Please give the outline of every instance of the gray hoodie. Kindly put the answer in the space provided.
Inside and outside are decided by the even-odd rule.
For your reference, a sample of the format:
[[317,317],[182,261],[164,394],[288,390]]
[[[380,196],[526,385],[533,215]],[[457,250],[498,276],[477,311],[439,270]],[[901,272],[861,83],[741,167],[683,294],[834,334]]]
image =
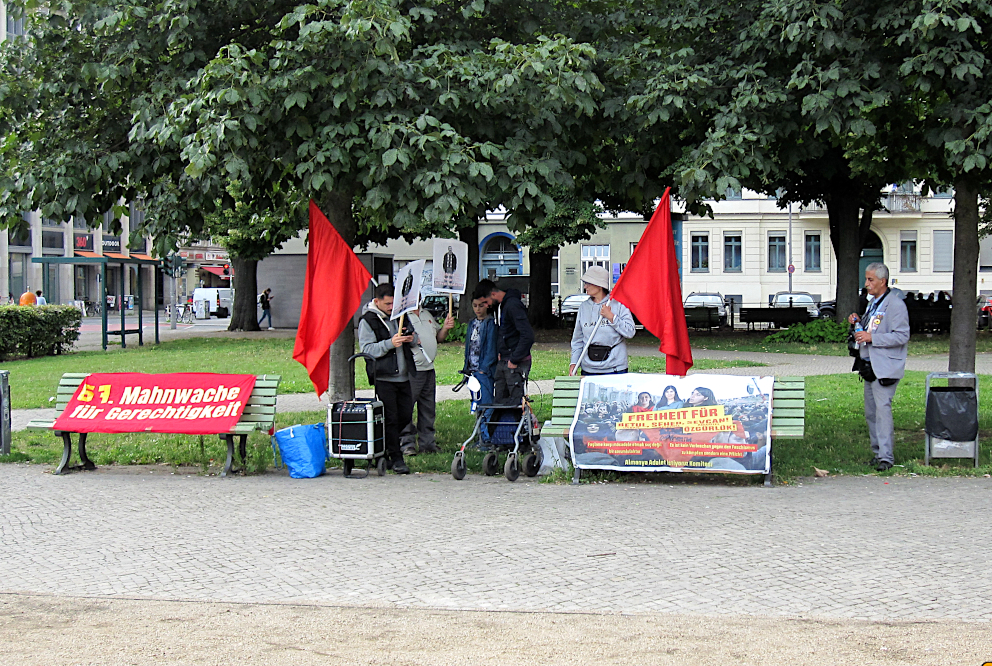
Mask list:
[[590,298],[583,302],[579,307],[571,343],[571,363],[576,363],[598,320],[601,307],[605,303],[609,305],[615,316],[613,323],[604,318],[592,341],[593,344],[614,347],[605,361],[595,362],[586,356],[581,365],[583,371],[595,373],[606,373],[625,369],[629,366],[626,345],[626,339],[633,337],[636,331],[632,315],[627,307],[608,296],[603,301],[596,303]]
[[[391,339],[377,341],[375,333],[365,321],[360,319],[358,329],[359,347],[363,353],[369,354],[376,358],[381,358],[394,348]],[[397,350],[398,368],[398,375],[377,377],[376,381],[399,382],[404,382],[409,380],[405,355],[401,350]],[[395,335],[398,331],[399,320],[392,320],[378,309],[373,301],[368,303],[363,312],[374,312],[385,325],[391,335]],[[416,334],[414,342],[419,342]]]

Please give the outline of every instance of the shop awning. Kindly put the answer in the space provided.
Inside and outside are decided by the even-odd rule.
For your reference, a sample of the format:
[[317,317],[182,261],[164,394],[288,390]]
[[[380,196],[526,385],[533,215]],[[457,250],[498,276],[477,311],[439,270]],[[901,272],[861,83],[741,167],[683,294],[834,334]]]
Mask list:
[[223,267],[215,266],[204,266],[200,265],[199,268],[214,274],[224,279],[230,279],[231,275],[223,275]]

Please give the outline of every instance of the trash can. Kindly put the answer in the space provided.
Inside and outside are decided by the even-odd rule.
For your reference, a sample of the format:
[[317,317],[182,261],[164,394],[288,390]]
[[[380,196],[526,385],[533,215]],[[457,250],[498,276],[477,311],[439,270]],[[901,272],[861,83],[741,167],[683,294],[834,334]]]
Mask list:
[[11,400],[9,388],[9,371],[5,370],[0,370],[0,455],[9,455],[11,451]]
[[194,302],[194,311],[196,319],[210,319],[210,313],[209,302],[205,300],[198,300]]
[[977,468],[979,453],[978,418],[978,377],[973,373],[949,372],[936,372],[927,374],[925,396],[925,464],[929,465],[931,458],[972,458]]

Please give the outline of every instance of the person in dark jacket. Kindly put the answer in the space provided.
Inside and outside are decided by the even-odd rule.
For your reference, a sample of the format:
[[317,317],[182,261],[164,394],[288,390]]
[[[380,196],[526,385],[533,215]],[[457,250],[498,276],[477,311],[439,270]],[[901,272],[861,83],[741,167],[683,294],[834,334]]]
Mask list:
[[521,299],[521,292],[513,288],[504,290],[494,284],[489,295],[498,305],[496,320],[499,332],[499,361],[496,366],[494,388],[496,404],[519,405],[525,395],[527,377],[531,367],[531,358],[530,351],[534,341],[534,334],[529,322],[527,310]]

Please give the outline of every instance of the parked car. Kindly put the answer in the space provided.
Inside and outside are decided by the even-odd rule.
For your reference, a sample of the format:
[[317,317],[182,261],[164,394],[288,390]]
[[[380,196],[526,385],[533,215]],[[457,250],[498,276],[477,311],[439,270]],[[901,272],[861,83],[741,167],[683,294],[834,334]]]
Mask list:
[[719,293],[715,293],[693,292],[688,295],[684,302],[684,309],[696,307],[716,307],[719,318],[719,323],[721,327],[726,326],[727,322],[727,312],[724,297]]
[[977,302],[977,325],[978,329],[987,328],[991,328],[990,323],[992,320],[992,296],[980,295]]
[[[423,297],[421,304],[421,308],[429,311],[436,320],[443,321],[447,316],[449,305],[448,294],[433,294]],[[453,311],[456,316],[459,304],[459,294],[453,295]]]
[[579,308],[582,303],[590,298],[589,294],[582,293],[570,295],[564,298],[561,304],[559,315],[563,322],[574,325],[577,317],[577,313]]
[[201,301],[207,301],[209,305],[209,315],[221,318],[228,318],[233,308],[234,290],[229,288],[194,288],[192,299],[194,303]]
[[836,312],[836,300],[832,300],[828,301],[823,301],[818,304],[820,318],[829,319],[834,319]]
[[820,312],[815,300],[809,292],[778,292],[771,297],[770,307],[775,308],[800,307],[806,307],[808,311],[810,320],[820,317]]

